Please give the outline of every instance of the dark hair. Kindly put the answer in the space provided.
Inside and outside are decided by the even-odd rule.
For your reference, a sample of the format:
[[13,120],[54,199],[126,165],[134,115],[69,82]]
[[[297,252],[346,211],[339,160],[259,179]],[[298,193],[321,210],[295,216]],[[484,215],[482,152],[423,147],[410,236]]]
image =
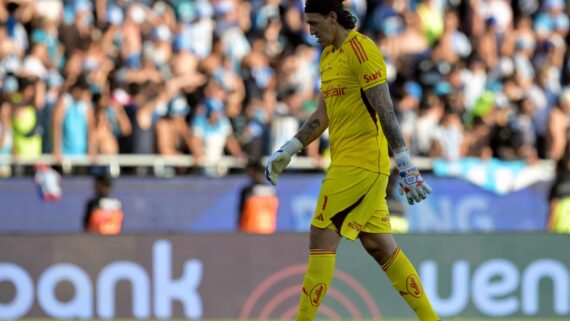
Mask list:
[[33,86],[36,84],[36,80],[34,77],[30,76],[18,76],[17,78],[18,86],[19,90],[22,90],[28,87],[29,86]]
[[6,8],[9,14],[14,14],[20,6],[21,5],[17,2],[13,1],[9,1],[7,6]]
[[352,15],[349,11],[345,10],[342,3],[345,0],[306,0],[305,5],[304,13],[318,13],[324,16],[328,15],[330,12],[334,11],[337,15],[337,19],[339,23],[346,29],[351,29],[355,28],[357,19]]
[[71,89],[77,89],[86,90],[90,88],[88,79],[87,78],[85,74],[81,74],[76,80],[74,84],[71,87]]
[[265,168],[259,159],[249,159],[246,165],[246,168],[252,170],[257,171],[261,171],[265,169]]
[[94,180],[99,184],[106,187],[112,187],[113,183],[113,179],[111,175],[109,173],[105,172],[101,172],[94,175]]

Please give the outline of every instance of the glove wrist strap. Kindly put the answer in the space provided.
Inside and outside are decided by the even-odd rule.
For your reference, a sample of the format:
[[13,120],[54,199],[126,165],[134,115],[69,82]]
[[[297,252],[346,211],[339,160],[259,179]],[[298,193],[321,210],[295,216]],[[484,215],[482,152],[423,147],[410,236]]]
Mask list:
[[304,146],[303,145],[297,138],[294,137],[286,143],[281,149],[286,153],[291,156],[295,155],[296,154],[302,150]]
[[397,153],[394,155],[396,163],[398,169],[404,169],[408,168],[412,166],[411,160],[408,151],[404,151]]

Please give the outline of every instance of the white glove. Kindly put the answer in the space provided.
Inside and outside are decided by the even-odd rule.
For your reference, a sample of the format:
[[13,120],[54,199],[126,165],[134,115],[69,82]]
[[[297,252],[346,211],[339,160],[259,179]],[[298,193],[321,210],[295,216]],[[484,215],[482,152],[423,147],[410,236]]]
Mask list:
[[407,201],[411,205],[418,203],[427,198],[427,194],[431,194],[432,190],[428,184],[424,181],[416,167],[411,162],[410,157],[407,151],[406,151],[395,154],[396,163],[399,171],[399,183],[400,187],[399,191],[400,195],[406,194]]
[[274,185],[276,185],[278,181],[278,177],[283,171],[289,163],[293,155],[301,151],[304,146],[297,138],[293,138],[284,145],[270,156],[267,162],[265,170],[265,175],[267,179]]

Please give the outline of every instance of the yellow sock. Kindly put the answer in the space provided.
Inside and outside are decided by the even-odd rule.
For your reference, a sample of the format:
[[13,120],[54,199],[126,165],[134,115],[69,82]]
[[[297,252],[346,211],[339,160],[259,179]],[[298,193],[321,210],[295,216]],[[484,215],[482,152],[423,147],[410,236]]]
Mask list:
[[320,305],[328,289],[333,278],[336,254],[335,251],[312,249],[310,252],[307,270],[304,278],[302,292],[300,298],[299,308],[296,321],[313,321]]
[[405,300],[416,314],[420,321],[437,321],[439,318],[433,309],[429,300],[423,290],[420,280],[414,267],[412,264],[400,248],[398,247],[394,253],[382,266],[382,268],[385,272],[395,288]]

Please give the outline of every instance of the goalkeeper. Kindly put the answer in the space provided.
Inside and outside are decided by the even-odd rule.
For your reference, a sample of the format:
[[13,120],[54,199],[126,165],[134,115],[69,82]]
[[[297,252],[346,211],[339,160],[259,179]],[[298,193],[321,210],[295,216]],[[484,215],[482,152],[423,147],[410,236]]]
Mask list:
[[312,35],[316,37],[323,49],[320,60],[321,94],[317,108],[294,137],[270,157],[266,165],[266,177],[273,185],[277,184],[279,176],[296,153],[321,135],[328,126],[330,137],[331,165],[323,182],[311,225],[308,267],[305,276],[296,320],[313,320],[333,277],[336,251],[342,237],[352,240],[359,238],[365,249],[378,262],[394,286],[421,321],[432,321],[439,320],[424,292],[415,268],[394,240],[385,195],[389,174],[389,164],[388,145],[394,154],[399,172],[400,193],[405,194],[409,204],[420,203],[432,191],[411,161],[395,115],[386,78],[386,69],[382,54],[374,42],[354,29],[356,19],[343,8],[342,0],[307,0],[305,4],[305,18]]

